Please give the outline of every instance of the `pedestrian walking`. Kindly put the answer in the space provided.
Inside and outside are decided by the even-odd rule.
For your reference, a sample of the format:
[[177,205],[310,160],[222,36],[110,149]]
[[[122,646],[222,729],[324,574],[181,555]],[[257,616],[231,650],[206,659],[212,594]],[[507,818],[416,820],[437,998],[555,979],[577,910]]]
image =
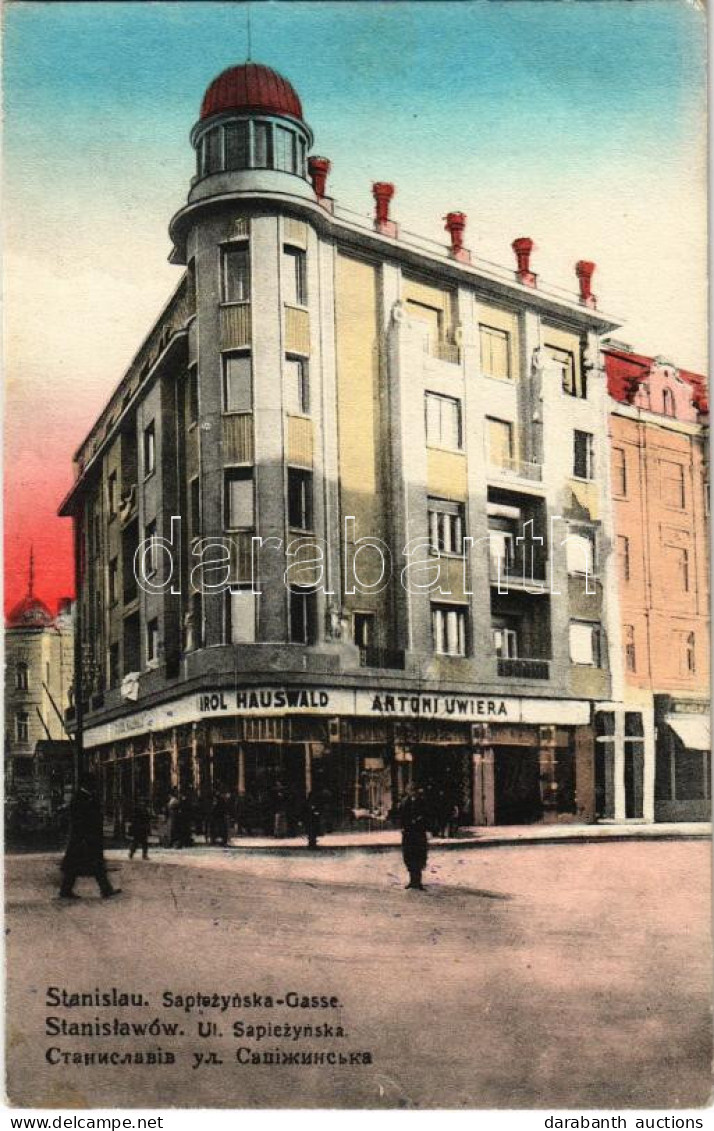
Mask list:
[[322,815],[318,791],[311,790],[306,799],[303,809],[303,823],[308,842],[308,847],[312,849],[318,847],[318,839],[321,829],[321,817]]
[[142,852],[142,859],[148,859],[148,838],[150,831],[151,819],[148,804],[140,799],[134,805],[131,820],[131,841],[128,858],[133,859],[135,853],[139,847]]
[[428,852],[427,839],[427,831],[429,816],[423,790],[419,788],[409,787],[400,806],[400,820],[402,831],[402,849],[403,857],[409,876],[409,882],[406,886],[407,889],[425,890],[422,883],[422,874],[426,865]]
[[76,879],[80,876],[91,876],[96,879],[103,899],[118,895],[121,890],[113,888],[108,878],[103,852],[103,819],[93,780],[85,775],[80,780],[77,790],[70,804],[68,845],[61,865],[63,876],[58,896],[63,899],[76,899],[80,897],[73,890]]

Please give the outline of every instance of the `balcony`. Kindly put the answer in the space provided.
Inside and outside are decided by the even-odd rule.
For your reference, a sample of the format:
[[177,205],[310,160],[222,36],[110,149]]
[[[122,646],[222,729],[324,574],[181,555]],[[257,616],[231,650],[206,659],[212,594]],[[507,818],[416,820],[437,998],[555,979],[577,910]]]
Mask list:
[[403,651],[373,647],[360,648],[360,666],[364,667],[400,670],[405,670],[405,656]]
[[504,592],[515,590],[522,592],[537,594],[548,592],[547,569],[545,562],[534,562],[531,569],[524,569],[522,562],[509,561],[491,555],[489,565],[490,583]]
[[426,336],[424,339],[424,350],[427,355],[441,361],[453,364],[460,364],[461,360],[461,354],[460,347],[456,344],[440,337]]
[[550,678],[550,661],[540,659],[514,657],[498,657],[497,662],[498,677],[526,680],[541,679],[546,680]]
[[513,480],[522,480],[533,483],[540,483],[542,479],[542,466],[539,462],[512,457],[501,457],[497,460],[488,459],[489,478],[502,480],[506,482]]

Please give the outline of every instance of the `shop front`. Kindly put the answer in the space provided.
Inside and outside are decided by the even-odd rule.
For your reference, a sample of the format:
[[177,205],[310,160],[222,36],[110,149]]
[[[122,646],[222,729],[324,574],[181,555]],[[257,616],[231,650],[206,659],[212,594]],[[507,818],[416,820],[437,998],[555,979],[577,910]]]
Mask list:
[[[452,833],[460,826],[595,820],[595,748],[588,702],[488,697],[431,692],[266,688],[204,693],[166,707],[165,717],[177,725],[162,726],[161,708],[151,713],[152,730],[96,745],[93,757],[101,767],[104,803],[117,828],[124,827],[135,798],[149,799],[156,814],[164,811],[172,789],[184,796],[198,815],[207,813],[218,796],[229,814],[231,835],[300,836],[305,802],[310,793],[321,809],[324,831],[371,831],[398,826],[398,806],[410,784],[424,790],[433,832]],[[141,716],[122,720],[122,733],[141,726]],[[96,737],[112,738],[107,728]]]
[[679,699],[666,695],[656,695],[654,699],[656,735],[655,821],[707,821],[711,819],[711,744],[709,703],[703,700]]

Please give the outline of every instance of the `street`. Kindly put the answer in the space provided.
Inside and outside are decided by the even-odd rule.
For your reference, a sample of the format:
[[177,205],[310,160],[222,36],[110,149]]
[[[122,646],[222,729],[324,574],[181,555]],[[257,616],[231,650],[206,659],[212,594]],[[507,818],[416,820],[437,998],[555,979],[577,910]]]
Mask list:
[[[8,1095],[16,1106],[379,1107],[671,1108],[704,1105],[710,1092],[710,843],[675,841],[519,846],[430,853],[425,892],[404,891],[405,875],[399,851],[265,855],[206,849],[153,852],[149,862],[108,852],[112,882],[123,888],[122,896],[104,903],[93,880],[79,880],[76,904],[57,901],[58,855],[10,856],[6,861],[8,1000]],[[174,1034],[91,1036],[57,1029],[65,1024],[113,1022],[180,1023]],[[63,1054],[156,1049],[174,1054],[174,1064],[67,1063]],[[143,995],[143,1005],[47,1005],[49,986],[75,993],[117,991]],[[224,1006],[215,995],[253,997],[253,1003]],[[292,1005],[303,996],[333,999],[333,1005]],[[205,994],[202,1013],[176,1001]],[[276,1060],[257,1064],[252,1058],[266,1049]],[[282,1049],[298,1055],[283,1063]]]

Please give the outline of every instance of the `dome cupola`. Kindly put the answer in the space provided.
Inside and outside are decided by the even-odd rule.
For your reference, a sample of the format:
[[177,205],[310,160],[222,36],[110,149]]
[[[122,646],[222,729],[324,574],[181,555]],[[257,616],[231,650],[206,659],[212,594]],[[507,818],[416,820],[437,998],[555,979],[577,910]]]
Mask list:
[[270,68],[260,64],[249,62],[223,70],[209,85],[202,100],[199,119],[190,136],[197,154],[197,168],[190,195],[191,202],[227,192],[246,191],[277,191],[314,199],[307,175],[307,155],[313,139],[310,129],[304,120],[300,98],[289,81]]

